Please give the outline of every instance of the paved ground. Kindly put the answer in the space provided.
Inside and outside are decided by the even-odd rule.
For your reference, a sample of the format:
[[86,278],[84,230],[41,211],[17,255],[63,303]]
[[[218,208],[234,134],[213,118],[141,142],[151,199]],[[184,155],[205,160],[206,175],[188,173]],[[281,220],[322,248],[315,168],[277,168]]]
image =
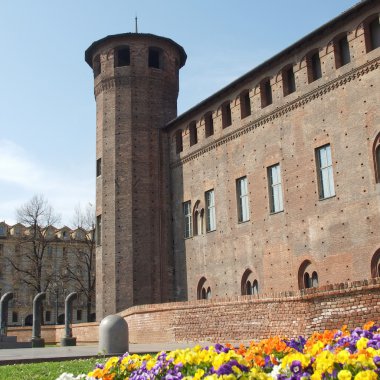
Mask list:
[[[87,358],[99,355],[104,356],[98,351],[98,346],[90,345],[86,346],[62,347],[29,348],[11,349],[0,349],[0,365],[50,361],[60,361],[81,358]],[[141,344],[130,344],[129,349],[129,353],[153,353],[161,351],[168,351],[181,348],[192,347],[198,343],[192,343],[163,343]],[[202,345],[207,345],[210,343],[199,343]]]

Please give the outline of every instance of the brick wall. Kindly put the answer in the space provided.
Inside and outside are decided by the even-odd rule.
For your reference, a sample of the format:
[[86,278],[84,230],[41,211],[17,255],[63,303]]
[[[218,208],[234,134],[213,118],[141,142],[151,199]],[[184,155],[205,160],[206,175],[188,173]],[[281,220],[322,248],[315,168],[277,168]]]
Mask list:
[[[370,320],[380,322],[380,278],[375,279],[330,285],[315,289],[258,296],[238,296],[221,299],[136,306],[119,313],[128,321],[130,343],[215,342],[248,342],[253,339],[261,339],[275,335],[284,335],[295,337],[301,334],[309,335],[314,331],[337,328],[345,324],[350,328],[362,325]],[[85,323],[73,325],[73,336],[77,337],[77,344],[96,343],[98,339],[98,323]],[[42,335],[47,342],[59,342],[63,334],[63,326],[42,327]],[[10,328],[7,335],[17,335],[20,341],[29,341],[31,336],[31,328]]]

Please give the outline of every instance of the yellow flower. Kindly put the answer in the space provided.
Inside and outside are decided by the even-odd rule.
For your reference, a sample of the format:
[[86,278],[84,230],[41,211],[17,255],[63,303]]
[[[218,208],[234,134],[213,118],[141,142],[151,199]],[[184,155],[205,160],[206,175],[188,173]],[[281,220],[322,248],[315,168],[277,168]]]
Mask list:
[[350,380],[352,377],[352,375],[350,371],[346,370],[341,370],[338,374],[338,379],[341,380]]
[[361,338],[357,341],[356,345],[359,351],[360,350],[365,349],[367,346],[368,339],[363,337]]
[[119,359],[118,357],[111,357],[106,363],[104,367],[104,370],[108,370],[107,371],[116,364],[117,364],[117,363]]
[[201,379],[204,374],[205,373],[203,369],[198,369],[194,375],[193,379],[196,380],[197,380]]
[[374,371],[368,370],[360,372],[353,378],[356,380],[377,380],[378,378],[377,374]]
[[337,359],[338,362],[342,364],[347,364],[349,361],[350,357],[350,353],[348,351],[344,350],[342,350],[336,355]]

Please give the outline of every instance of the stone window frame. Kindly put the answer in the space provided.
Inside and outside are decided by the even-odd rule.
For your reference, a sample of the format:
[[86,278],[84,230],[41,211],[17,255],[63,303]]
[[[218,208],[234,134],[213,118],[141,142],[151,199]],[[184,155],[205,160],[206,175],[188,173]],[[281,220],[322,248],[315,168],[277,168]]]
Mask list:
[[[320,200],[328,199],[333,197],[336,195],[335,190],[335,186],[333,168],[332,151],[331,146],[329,143],[316,148],[315,149],[315,155],[317,174],[318,191],[319,199]],[[326,153],[325,157],[321,156],[325,151]]]
[[315,265],[316,264],[313,264],[311,260],[307,259],[301,263],[301,264],[298,271],[298,281],[299,289],[317,288],[319,286],[319,282],[318,271]]
[[253,274],[252,270],[248,269],[247,268],[242,277],[241,284],[241,295],[258,295],[259,293],[258,279],[253,276]]
[[279,213],[284,211],[284,198],[282,186],[282,181],[281,168],[280,163],[277,163],[268,167],[267,168],[268,189],[269,197],[269,205],[271,214]]
[[237,207],[238,223],[244,223],[249,221],[250,219],[249,195],[248,188],[248,180],[246,175],[237,179],[236,180],[236,189]]
[[184,220],[184,238],[187,239],[192,237],[193,236],[192,225],[192,218],[191,201],[189,200],[182,203],[182,207]]
[[212,232],[216,230],[216,226],[215,199],[215,193],[214,189],[211,189],[205,192],[206,221],[206,232]]

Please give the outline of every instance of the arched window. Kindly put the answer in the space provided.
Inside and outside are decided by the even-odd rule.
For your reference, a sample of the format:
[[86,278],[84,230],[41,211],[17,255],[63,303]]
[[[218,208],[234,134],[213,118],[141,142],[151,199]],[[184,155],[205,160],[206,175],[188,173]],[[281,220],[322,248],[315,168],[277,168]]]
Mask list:
[[241,294],[244,295],[257,295],[259,291],[258,286],[258,280],[254,279],[252,271],[248,268],[244,273],[242,277],[241,284]]
[[380,183],[380,133],[379,133],[376,139],[373,147],[373,151],[375,171],[375,179],[377,183]]
[[203,234],[203,223],[204,211],[203,207],[201,210],[200,206],[200,202],[199,200],[195,203],[193,211],[193,236],[195,236]]
[[298,277],[299,289],[315,288],[319,286],[319,282],[318,275],[317,271],[315,269],[315,265],[310,262],[312,261],[308,260],[305,260],[300,266],[298,273]]
[[371,262],[371,277],[373,278],[380,277],[380,249],[378,249],[373,256]]
[[207,286],[207,279],[204,277],[203,277],[199,280],[197,288],[197,298],[198,300],[203,299],[211,299],[211,295],[212,295],[210,286]]

